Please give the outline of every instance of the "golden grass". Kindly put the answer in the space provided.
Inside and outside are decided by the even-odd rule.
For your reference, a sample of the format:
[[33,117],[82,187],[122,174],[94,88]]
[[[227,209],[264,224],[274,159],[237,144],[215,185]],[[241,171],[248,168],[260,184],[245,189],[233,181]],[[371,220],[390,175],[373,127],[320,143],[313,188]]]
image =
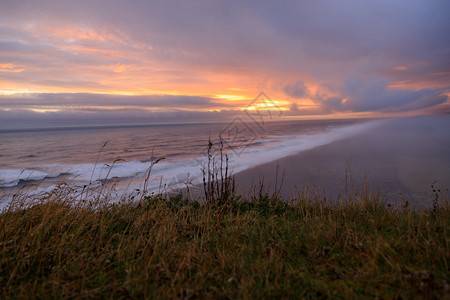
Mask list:
[[366,193],[360,196],[356,193],[344,203],[332,204],[319,201],[317,197],[306,192],[290,203],[281,202],[276,196],[260,195],[251,199],[245,199],[224,193],[221,201],[212,200],[205,204],[183,200],[182,196],[165,199],[159,196],[145,198],[139,204],[133,203],[112,204],[105,201],[74,201],[63,184],[33,205],[13,205],[0,215],[0,298],[260,298],[415,298],[449,298],[449,260],[450,256],[448,236],[450,231],[449,205],[445,202],[440,203],[432,210],[412,211],[406,207],[396,209],[385,206],[379,196]]

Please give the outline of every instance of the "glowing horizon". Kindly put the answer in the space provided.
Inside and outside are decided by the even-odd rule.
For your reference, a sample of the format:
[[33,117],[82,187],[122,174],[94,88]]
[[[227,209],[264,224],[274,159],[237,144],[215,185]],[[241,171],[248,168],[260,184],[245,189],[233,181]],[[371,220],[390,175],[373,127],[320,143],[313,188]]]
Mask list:
[[[243,111],[260,92],[265,91],[287,118],[396,115],[450,113],[450,71],[447,64],[449,43],[445,38],[450,32],[445,22],[448,3],[430,4],[420,1],[413,7],[405,1],[392,4],[385,1],[369,2],[363,7],[356,6],[354,1],[347,0],[340,4],[321,5],[299,2],[290,2],[273,6],[268,2],[263,5],[248,3],[243,5],[200,3],[195,7],[176,1],[176,6],[152,1],[141,5],[126,3],[116,0],[108,7],[86,1],[73,4],[68,1],[33,3],[18,1],[5,3],[1,12],[0,31],[0,117],[8,119],[33,118],[28,112],[63,118],[82,118],[83,113],[116,115],[122,109],[130,119],[136,116],[145,118],[142,112],[148,111],[156,113],[179,111],[204,113],[221,112],[227,117],[232,111]],[[379,11],[385,21],[383,26],[375,26],[380,18],[373,10]],[[393,7],[405,13],[401,16],[392,13]]]

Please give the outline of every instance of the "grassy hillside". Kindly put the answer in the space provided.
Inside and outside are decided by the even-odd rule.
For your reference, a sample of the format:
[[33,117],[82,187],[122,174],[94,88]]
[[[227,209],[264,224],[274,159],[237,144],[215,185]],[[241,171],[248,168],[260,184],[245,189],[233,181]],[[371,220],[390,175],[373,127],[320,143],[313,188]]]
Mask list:
[[356,194],[343,204],[326,204],[307,192],[288,205],[275,196],[261,195],[248,200],[233,196],[211,199],[205,204],[183,200],[181,196],[164,199],[159,196],[144,198],[139,205],[129,203],[109,204],[105,201],[90,201],[74,202],[61,186],[33,206],[16,205],[0,214],[0,297],[5,298],[192,298],[250,298],[273,297],[354,298],[359,297],[380,298],[414,297],[441,298],[450,296],[449,251],[450,216],[448,203],[439,202],[432,210],[412,211],[406,206],[395,208],[385,205],[378,196],[366,194],[362,196]]

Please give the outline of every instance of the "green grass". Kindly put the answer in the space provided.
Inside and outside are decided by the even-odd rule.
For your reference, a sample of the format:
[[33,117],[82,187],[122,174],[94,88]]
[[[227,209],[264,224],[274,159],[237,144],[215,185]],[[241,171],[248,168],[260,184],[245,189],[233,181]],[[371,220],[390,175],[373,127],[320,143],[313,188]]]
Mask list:
[[448,205],[430,210],[412,211],[406,208],[394,209],[385,206],[377,196],[356,196],[350,203],[333,205],[318,201],[314,196],[305,194],[290,205],[280,201],[275,197],[261,196],[249,202],[237,197],[201,204],[176,197],[167,200],[160,197],[145,198],[139,205],[102,203],[74,202],[63,192],[54,192],[47,195],[45,200],[28,207],[16,206],[0,214],[0,298],[7,298],[234,298],[415,298],[449,298],[449,240],[450,222]]

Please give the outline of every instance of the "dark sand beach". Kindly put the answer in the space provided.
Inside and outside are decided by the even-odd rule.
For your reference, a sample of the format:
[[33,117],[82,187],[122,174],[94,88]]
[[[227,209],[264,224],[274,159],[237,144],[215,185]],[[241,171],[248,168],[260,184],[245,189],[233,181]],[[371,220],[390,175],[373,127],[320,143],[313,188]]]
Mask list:
[[[276,182],[280,185],[281,178],[284,173],[281,189],[282,196],[286,199],[294,198],[306,185],[310,188],[329,199],[336,199],[345,193],[347,173],[347,188],[353,187],[362,191],[365,181],[370,191],[379,192],[386,197],[387,202],[403,202],[407,201],[416,208],[429,207],[432,203],[434,196],[431,186],[435,181],[434,186],[440,189],[442,195],[449,196],[450,178],[450,159],[449,152],[450,146],[448,117],[436,118],[421,117],[396,120],[389,120],[379,128],[354,137],[338,141],[252,168],[237,174],[235,179],[241,192],[263,181],[266,189],[272,191]],[[276,177],[278,167],[278,181]]]

